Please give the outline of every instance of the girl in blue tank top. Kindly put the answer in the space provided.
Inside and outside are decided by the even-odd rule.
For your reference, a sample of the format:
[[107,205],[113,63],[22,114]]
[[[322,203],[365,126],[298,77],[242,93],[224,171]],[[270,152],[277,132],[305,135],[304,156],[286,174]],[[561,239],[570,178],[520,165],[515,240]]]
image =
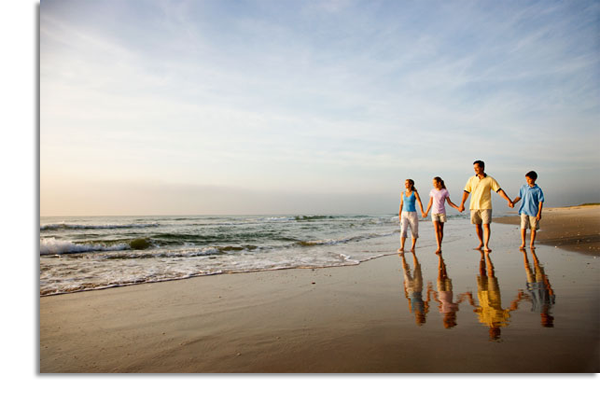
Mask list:
[[418,216],[416,210],[416,202],[418,202],[422,215],[424,212],[422,203],[419,195],[414,185],[414,181],[408,178],[405,182],[406,191],[402,193],[399,215],[401,226],[401,247],[398,252],[403,252],[405,243],[408,233],[408,229],[410,228],[412,240],[412,244],[411,251],[414,251],[418,234]]
[[412,212],[416,212],[416,208],[415,204],[416,202],[416,196],[414,191],[412,191],[412,193],[407,197],[405,193],[403,193],[403,199],[402,197],[403,205],[402,211]]

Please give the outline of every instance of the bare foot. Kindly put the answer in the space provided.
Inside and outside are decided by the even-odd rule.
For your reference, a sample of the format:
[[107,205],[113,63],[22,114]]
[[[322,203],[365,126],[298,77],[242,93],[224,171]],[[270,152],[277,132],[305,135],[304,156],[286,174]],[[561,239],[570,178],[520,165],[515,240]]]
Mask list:
[[493,251],[489,248],[484,248],[484,251],[490,253]]
[[435,252],[435,254],[440,254],[442,252],[441,248],[438,248]]
[[483,244],[480,244],[479,246],[474,249],[476,250],[481,250],[483,248]]
[[410,249],[410,252],[414,252],[415,250],[414,246],[413,248]]
[[525,244],[524,243],[520,245],[522,246],[519,247],[519,249],[524,249],[525,248]]
[[403,248],[399,248],[401,249],[398,249],[398,253],[404,253],[404,249]]
[[530,245],[531,250],[532,249],[533,249],[537,248],[533,245]]

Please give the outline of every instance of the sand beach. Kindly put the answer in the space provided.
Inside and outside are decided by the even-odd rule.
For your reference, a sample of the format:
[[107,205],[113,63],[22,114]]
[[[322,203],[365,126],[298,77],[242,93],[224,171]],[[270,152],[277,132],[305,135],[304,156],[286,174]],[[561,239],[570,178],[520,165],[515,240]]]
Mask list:
[[353,266],[226,274],[44,297],[39,298],[39,370],[43,373],[475,373],[506,372],[513,373],[600,372],[599,276],[600,206],[545,209],[536,250],[519,251],[520,239],[514,216],[492,225],[491,255],[475,250],[474,230],[468,237],[453,238],[449,222],[442,256],[434,254],[435,246],[418,246],[416,252],[382,257]]
[[[596,256],[600,256],[600,205],[581,205],[572,207],[550,208],[544,209],[539,233],[536,239],[536,243],[548,245],[567,250]],[[520,225],[520,217],[516,215],[513,217],[507,217],[496,219],[496,222]],[[529,244],[529,231],[526,238]]]

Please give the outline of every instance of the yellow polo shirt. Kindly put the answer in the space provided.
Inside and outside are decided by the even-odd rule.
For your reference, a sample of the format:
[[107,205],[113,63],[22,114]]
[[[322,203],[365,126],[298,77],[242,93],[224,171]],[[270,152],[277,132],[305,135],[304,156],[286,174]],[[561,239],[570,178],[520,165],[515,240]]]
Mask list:
[[500,289],[498,283],[497,278],[493,277],[482,277],[477,277],[479,307],[474,310],[478,315],[479,322],[490,327],[499,327],[508,326],[510,315],[509,309],[503,309],[501,305],[501,300]]
[[477,210],[492,209],[491,190],[498,192],[501,188],[497,181],[492,177],[487,175],[481,179],[476,175],[470,178],[463,190],[471,194],[470,209],[473,210]]

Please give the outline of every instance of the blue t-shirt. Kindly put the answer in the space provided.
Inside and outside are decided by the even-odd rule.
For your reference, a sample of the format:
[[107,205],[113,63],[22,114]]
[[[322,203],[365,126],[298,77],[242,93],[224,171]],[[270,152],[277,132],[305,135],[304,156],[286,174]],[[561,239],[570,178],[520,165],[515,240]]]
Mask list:
[[415,204],[416,200],[415,192],[413,191],[411,195],[407,197],[406,195],[403,195],[403,206],[402,211],[412,212],[416,212],[416,208]]
[[539,209],[539,203],[544,201],[544,196],[541,188],[535,184],[531,188],[527,183],[520,188],[519,197],[523,200],[519,210],[519,214],[524,214],[530,216],[537,216]]

